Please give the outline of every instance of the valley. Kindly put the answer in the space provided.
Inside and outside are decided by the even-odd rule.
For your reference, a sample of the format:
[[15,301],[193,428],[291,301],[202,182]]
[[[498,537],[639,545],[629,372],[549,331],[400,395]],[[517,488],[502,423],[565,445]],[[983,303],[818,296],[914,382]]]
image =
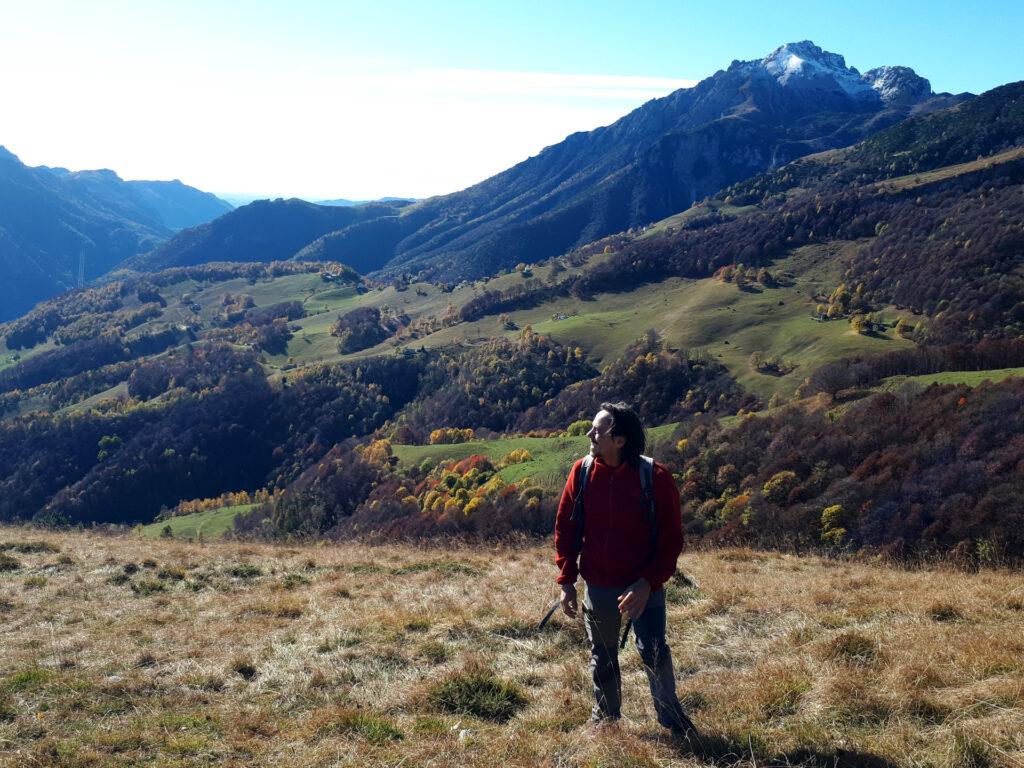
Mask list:
[[[684,524],[693,540],[811,552],[875,552],[891,558],[948,556],[982,565],[1021,557],[1018,468],[1024,291],[1019,215],[1024,209],[1021,84],[1011,82],[978,96],[933,94],[927,82],[904,67],[859,72],[810,43],[797,43],[759,61],[736,63],[694,88],[642,108],[611,127],[576,137],[453,197],[326,208],[294,200],[259,201],[177,235],[89,288],[61,295],[0,327],[0,520],[141,526],[174,536],[414,536],[548,534],[551,510],[570,462],[586,447],[578,427],[607,398],[633,401],[656,439],[652,449],[674,474],[682,492]],[[606,178],[667,180],[652,169],[700,133],[739,130],[750,148],[787,122],[797,108],[812,116],[794,128],[793,162],[741,172],[731,184],[650,222],[635,207],[616,233],[579,214],[582,201],[615,200],[617,182],[595,182],[581,199],[575,181],[554,197],[547,159],[561,152],[568,169],[588,148],[600,151],[577,179],[621,163],[630,142],[669,153]],[[530,218],[498,226],[519,204],[503,198],[528,177],[535,181]],[[846,140],[813,138],[849,108],[858,112]],[[755,94],[742,120],[781,120],[769,130],[735,119],[739,92]],[[232,518],[218,498],[265,499]],[[780,71],[781,60],[810,62],[806,80]],[[832,78],[847,96],[823,96],[821,77]],[[561,227],[570,219],[590,234],[584,242]],[[718,118],[695,130],[697,114]]]

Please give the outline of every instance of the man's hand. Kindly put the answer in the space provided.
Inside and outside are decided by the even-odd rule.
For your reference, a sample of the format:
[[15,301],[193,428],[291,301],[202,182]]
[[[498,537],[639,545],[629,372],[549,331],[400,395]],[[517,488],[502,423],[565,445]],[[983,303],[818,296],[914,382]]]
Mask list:
[[578,606],[577,601],[577,591],[574,584],[562,584],[561,604],[561,608],[566,615],[571,618],[576,618]]
[[625,592],[618,597],[619,613],[625,615],[631,620],[636,620],[643,612],[646,607],[651,591],[651,585],[642,577],[627,588]]

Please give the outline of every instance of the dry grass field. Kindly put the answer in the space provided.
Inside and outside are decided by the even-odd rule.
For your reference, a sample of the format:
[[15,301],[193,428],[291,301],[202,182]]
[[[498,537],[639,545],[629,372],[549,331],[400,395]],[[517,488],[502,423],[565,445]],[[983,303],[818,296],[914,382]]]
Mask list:
[[201,544],[0,527],[0,766],[335,766],[483,766],[828,765],[975,768],[1024,765],[1024,574],[1009,572],[903,571],[876,565],[730,550],[683,555],[681,565],[699,587],[670,583],[670,638],[685,703],[708,738],[697,748],[673,742],[656,724],[636,650],[624,653],[624,719],[619,727],[594,730],[586,724],[591,700],[582,625],[561,618],[538,633],[536,623],[556,591],[547,547],[431,548],[351,545],[275,546],[244,543]]

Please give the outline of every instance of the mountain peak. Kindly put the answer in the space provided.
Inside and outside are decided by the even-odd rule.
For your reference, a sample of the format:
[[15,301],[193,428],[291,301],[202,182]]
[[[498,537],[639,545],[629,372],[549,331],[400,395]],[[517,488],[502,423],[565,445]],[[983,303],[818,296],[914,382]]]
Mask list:
[[794,74],[817,70],[830,70],[860,76],[855,68],[848,68],[842,55],[825,51],[809,40],[783,44],[761,60],[762,65],[772,74],[784,82]]
[[849,96],[858,99],[873,98],[877,95],[871,84],[864,82],[858,70],[847,66],[843,56],[824,50],[809,40],[784,44],[758,62],[763,69],[783,86],[811,81],[831,80]]
[[932,92],[929,80],[918,75],[913,69],[903,66],[883,66],[867,71],[863,76],[863,80],[875,90],[886,104],[907,104],[923,100],[931,96]]
[[884,66],[875,68],[862,75],[856,68],[847,65],[843,56],[824,50],[809,40],[783,44],[759,61],[749,63],[762,69],[784,87],[802,87],[811,84],[828,88],[833,83],[850,97],[858,101],[881,101],[887,106],[893,105],[906,106],[923,100],[933,95],[929,81],[917,75],[912,68],[901,66]]

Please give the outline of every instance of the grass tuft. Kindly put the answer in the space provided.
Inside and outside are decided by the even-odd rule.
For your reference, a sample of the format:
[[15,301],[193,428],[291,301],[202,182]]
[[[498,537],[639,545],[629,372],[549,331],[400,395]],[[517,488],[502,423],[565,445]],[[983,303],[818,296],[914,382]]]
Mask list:
[[60,548],[49,542],[41,540],[36,541],[16,542],[8,542],[0,543],[0,552],[9,551],[13,551],[22,554],[53,553],[60,553]]
[[510,719],[527,704],[528,700],[522,689],[515,683],[501,679],[489,671],[471,668],[465,671],[454,673],[430,687],[427,700],[436,708],[447,713],[470,715],[483,719],[504,722]]
[[928,696],[914,695],[907,701],[905,709],[908,715],[922,722],[932,725],[940,725],[950,716],[951,710]]
[[263,575],[263,571],[258,566],[248,563],[238,563],[227,568],[226,573],[234,578],[245,579],[249,579],[259,577]]
[[144,578],[136,582],[131,582],[131,590],[137,596],[144,597],[159,593],[166,591],[166,586],[162,581],[152,578]]
[[992,750],[990,746],[975,736],[959,731],[954,735],[949,764],[950,768],[990,768],[993,764]]
[[350,648],[358,645],[362,642],[362,638],[358,632],[346,631],[324,638],[317,647],[317,652],[323,654],[330,653],[341,648]]
[[420,645],[416,653],[416,657],[435,665],[444,663],[449,657],[448,649],[443,643],[433,640],[429,640]]
[[146,651],[142,653],[135,661],[135,666],[138,668],[147,668],[155,666],[158,662],[158,658],[151,652]]
[[19,560],[7,554],[0,553],[0,572],[8,572],[17,570],[21,568],[21,564]]
[[963,614],[958,608],[947,602],[936,602],[931,605],[928,610],[928,616],[933,620],[937,622],[955,622],[963,620]]
[[0,723],[13,722],[17,716],[17,711],[11,697],[6,694],[0,694]]
[[164,566],[158,570],[156,574],[158,579],[170,581],[183,581],[186,577],[186,572],[183,568],[179,567]]
[[878,657],[879,651],[876,641],[856,631],[849,631],[840,634],[833,638],[825,647],[825,658],[832,660],[849,663],[866,664],[872,662]]
[[324,738],[339,735],[354,735],[364,739],[373,744],[383,744],[389,742],[404,740],[404,734],[395,724],[384,718],[358,709],[340,708],[333,712],[329,718],[318,726],[316,730],[317,737]]
[[311,582],[310,578],[302,574],[291,572],[285,575],[280,584],[281,588],[288,590],[293,590],[298,587],[309,585]]
[[0,691],[8,693],[18,693],[35,691],[44,687],[54,676],[53,671],[37,666],[33,666],[17,672],[0,682]]
[[427,572],[434,572],[440,575],[455,576],[459,575],[476,576],[481,575],[481,571],[473,566],[458,561],[446,560],[439,560],[413,563],[392,569],[392,574],[398,576],[408,575]]

